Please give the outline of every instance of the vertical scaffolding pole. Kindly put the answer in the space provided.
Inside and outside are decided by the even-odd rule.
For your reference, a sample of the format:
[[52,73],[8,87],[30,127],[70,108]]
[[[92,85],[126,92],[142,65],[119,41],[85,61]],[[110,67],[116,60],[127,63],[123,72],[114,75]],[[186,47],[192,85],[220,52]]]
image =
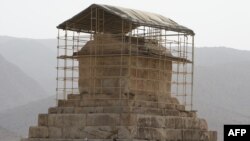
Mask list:
[[192,80],[191,84],[192,82],[191,91],[191,110],[193,110],[193,99],[194,85],[194,34],[192,37]]
[[59,79],[58,81],[59,75],[59,60],[58,55],[59,57],[59,52],[60,38],[60,29],[58,29],[57,42],[57,69],[56,67],[57,71],[57,75],[56,73],[57,77],[56,80],[57,78],[56,85],[56,104],[58,104],[59,94]]
[[[64,71],[64,79],[63,77],[64,81],[64,85],[63,83],[64,87],[63,85],[64,89],[63,94],[63,98],[66,99],[67,91],[67,70],[66,72],[67,64],[67,58],[65,58],[64,61],[64,68],[65,66]],[[67,39],[68,41],[67,34],[67,28],[65,31],[65,46],[64,53],[67,57]]]

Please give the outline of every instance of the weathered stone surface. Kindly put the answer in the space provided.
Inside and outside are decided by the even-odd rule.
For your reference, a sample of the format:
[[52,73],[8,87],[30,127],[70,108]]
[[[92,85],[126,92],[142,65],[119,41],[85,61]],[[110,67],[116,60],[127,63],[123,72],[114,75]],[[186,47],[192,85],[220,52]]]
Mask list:
[[110,106],[127,106],[129,105],[129,101],[127,100],[110,99],[109,99],[85,99],[86,100],[82,100],[80,103],[80,106],[83,107],[95,107],[99,106],[97,107]]
[[62,138],[62,128],[54,127],[50,127],[48,128],[49,134],[49,138]]
[[[167,129],[165,130],[166,132],[165,131],[166,136],[165,140],[170,141],[182,141],[182,131],[177,129]],[[186,141],[185,139],[184,141]]]
[[183,111],[185,111],[185,107],[186,106],[177,104],[176,106],[176,110]]
[[209,141],[217,141],[217,132],[215,131],[208,131],[209,137]]
[[103,113],[103,107],[76,107],[74,112],[77,113],[86,113],[84,114],[91,113]]
[[137,126],[142,127],[150,127],[161,128],[165,127],[165,117],[163,116],[157,116],[145,115],[142,115],[138,116],[138,121]]
[[92,139],[110,139],[115,138],[115,137],[118,133],[118,127],[112,126],[88,126],[84,128],[83,133],[85,138]]
[[49,126],[58,127],[68,127],[75,126],[79,127],[78,126],[82,127],[86,125],[86,114],[49,114],[48,119],[48,124]]
[[176,127],[176,117],[172,116],[169,116],[165,117],[165,127],[169,129],[175,129]]
[[[49,109],[49,114],[39,114],[38,127],[31,127],[30,132],[30,138],[52,138],[56,140],[65,139],[72,139],[81,141],[81,139],[88,138],[88,140],[102,140],[105,138],[117,138],[117,140],[127,140],[131,141],[131,139],[146,140],[186,140],[199,141],[196,139],[207,141],[216,141],[217,137],[216,132],[207,132],[207,124],[205,120],[196,118],[195,112],[189,112],[184,110],[182,105],[170,103],[163,103],[148,101],[141,101],[119,100],[121,101],[113,100],[104,100],[98,99],[90,100],[84,99],[86,100],[70,100],[73,101],[79,101],[79,104],[71,104],[75,107],[71,107],[67,104],[61,107],[53,107]],[[80,98],[77,96],[72,96],[72,98]]]
[[[21,141],[76,141],[73,139],[57,139],[51,138],[53,139],[49,138],[24,138],[26,139],[21,139]],[[80,140],[78,141],[84,141],[84,139]]]
[[80,100],[58,100],[58,106],[61,107],[75,107],[79,106],[80,102]]
[[75,107],[62,107],[64,108],[60,108],[62,109],[62,113],[70,113],[68,114],[74,113]]
[[39,114],[38,117],[38,126],[48,126],[48,114]]
[[33,126],[35,127],[30,127],[29,130],[29,138],[47,138],[49,136],[48,131],[48,127],[42,126]]
[[130,109],[127,105],[126,107],[124,106],[125,107],[118,106],[116,107],[103,107],[103,113],[128,113]]
[[119,114],[101,114],[103,113],[98,114],[94,113],[95,114],[87,114],[87,119],[86,117],[87,121],[87,126],[115,126],[119,124]]
[[180,112],[177,110],[170,110],[166,109],[164,115],[167,116],[179,116]]
[[[21,141],[87,141],[85,140],[92,141],[115,141],[112,139],[93,139],[89,138],[81,139],[52,139],[46,138],[48,139],[42,138],[44,139],[38,138],[30,138],[28,139],[21,139]],[[135,139],[122,139],[116,138],[117,141],[147,141],[149,140]]]
[[71,127],[66,127],[62,128],[62,137],[60,138],[73,139],[77,139],[84,138],[84,134],[83,133],[84,129],[83,127],[75,126],[69,126]]
[[68,94],[67,97],[68,100],[80,100],[81,99],[81,95],[77,94]]
[[120,113],[119,125],[126,126],[135,126],[137,124],[138,120],[137,119],[137,115],[135,114],[126,113],[122,113],[121,115]]
[[206,138],[206,136],[205,132],[199,131],[201,130],[195,130],[190,129],[186,130],[182,130],[183,134],[182,139],[183,137],[183,141],[184,140],[190,141],[189,140],[195,141],[199,141],[205,138]]
[[202,130],[206,130],[207,132],[208,128],[208,125],[205,119],[199,119],[199,128]]
[[166,138],[166,134],[164,129],[160,128],[143,127],[142,127],[138,127],[137,132],[136,138],[139,139],[157,140],[164,140]]
[[118,131],[117,138],[120,139],[133,139],[136,135],[137,128],[134,126],[120,126],[118,127]]
[[58,112],[58,108],[60,107],[50,107],[48,110],[49,115],[50,114],[54,114],[59,113],[61,112]]

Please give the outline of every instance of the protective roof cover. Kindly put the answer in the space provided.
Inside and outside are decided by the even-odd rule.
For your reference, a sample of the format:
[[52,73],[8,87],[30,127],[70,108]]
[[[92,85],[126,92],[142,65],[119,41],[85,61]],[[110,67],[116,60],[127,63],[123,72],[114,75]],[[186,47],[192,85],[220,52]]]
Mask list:
[[[64,22],[60,24],[57,28],[61,29],[78,30],[80,29],[85,30],[89,30],[92,28],[90,27],[91,21],[91,9],[96,8],[102,9],[105,13],[105,25],[109,25],[105,30],[109,30],[107,28],[119,28],[121,22],[119,21],[123,20],[127,22],[132,22],[133,24],[133,28],[135,28],[142,25],[147,26],[149,26],[159,28],[163,28],[170,31],[173,31],[194,35],[194,33],[192,30],[180,25],[174,21],[161,15],[148,12],[120,7],[107,5],[95,4],[93,4],[78,14]],[[110,23],[106,24],[106,22]]]

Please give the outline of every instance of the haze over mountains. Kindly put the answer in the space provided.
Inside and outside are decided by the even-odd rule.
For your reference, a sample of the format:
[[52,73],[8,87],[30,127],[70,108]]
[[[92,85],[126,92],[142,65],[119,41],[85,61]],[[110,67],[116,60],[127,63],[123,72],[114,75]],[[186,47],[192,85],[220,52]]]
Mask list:
[[56,40],[52,39],[35,40],[31,39],[21,38],[17,38],[5,36],[0,36],[0,54],[10,62],[16,65],[30,77],[37,81],[41,87],[45,90],[47,94],[52,95],[54,94],[55,90],[56,80],[54,76],[56,75]]
[[[0,36],[0,62],[1,66],[0,73],[0,107],[3,109],[0,112],[0,141],[3,141],[1,137],[5,135],[9,135],[13,134],[13,138],[17,140],[20,139],[18,135],[27,136],[29,125],[36,125],[38,113],[42,113],[47,112],[47,108],[55,104],[54,97],[55,93],[56,63],[56,40],[52,39],[37,40],[35,39],[23,39],[10,37]],[[219,141],[222,140],[223,124],[228,123],[232,124],[237,123],[250,123],[250,94],[249,96],[250,88],[250,51],[244,51],[222,47],[210,47],[206,48],[196,48],[195,53],[195,76],[194,103],[195,107],[198,111],[198,115],[206,119],[208,122],[210,129],[217,130],[219,134]]]
[[0,67],[1,65],[0,74],[0,111],[3,110],[26,104],[31,101],[38,100],[38,99],[46,97],[46,93],[42,87],[33,79],[29,76],[17,66],[9,62],[0,55]]
[[0,128],[0,141],[18,141],[16,140],[20,138],[21,137],[16,134],[16,133],[9,131],[8,130],[1,127]]

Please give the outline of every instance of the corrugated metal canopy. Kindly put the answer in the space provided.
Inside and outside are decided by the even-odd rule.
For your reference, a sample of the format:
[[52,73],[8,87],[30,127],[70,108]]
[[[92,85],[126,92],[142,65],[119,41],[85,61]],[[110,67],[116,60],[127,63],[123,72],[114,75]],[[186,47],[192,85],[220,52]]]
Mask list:
[[[161,15],[143,11],[125,8],[107,5],[93,4],[78,14],[57,26],[57,28],[62,29],[66,29],[78,31],[84,30],[86,31],[90,31],[91,29],[91,10],[92,12],[92,16],[94,12],[93,8],[100,10],[103,10],[105,14],[104,13],[105,24],[104,22],[105,27],[105,31],[108,32],[115,33],[115,31],[111,29],[117,29],[121,28],[121,20],[123,20],[128,23],[130,22],[132,23],[132,29],[133,29],[139,26],[147,26],[166,29],[166,30],[179,32],[194,35],[194,32],[190,29],[178,24],[174,21]],[[126,29],[125,27],[125,32],[128,32],[131,28],[127,27]]]

